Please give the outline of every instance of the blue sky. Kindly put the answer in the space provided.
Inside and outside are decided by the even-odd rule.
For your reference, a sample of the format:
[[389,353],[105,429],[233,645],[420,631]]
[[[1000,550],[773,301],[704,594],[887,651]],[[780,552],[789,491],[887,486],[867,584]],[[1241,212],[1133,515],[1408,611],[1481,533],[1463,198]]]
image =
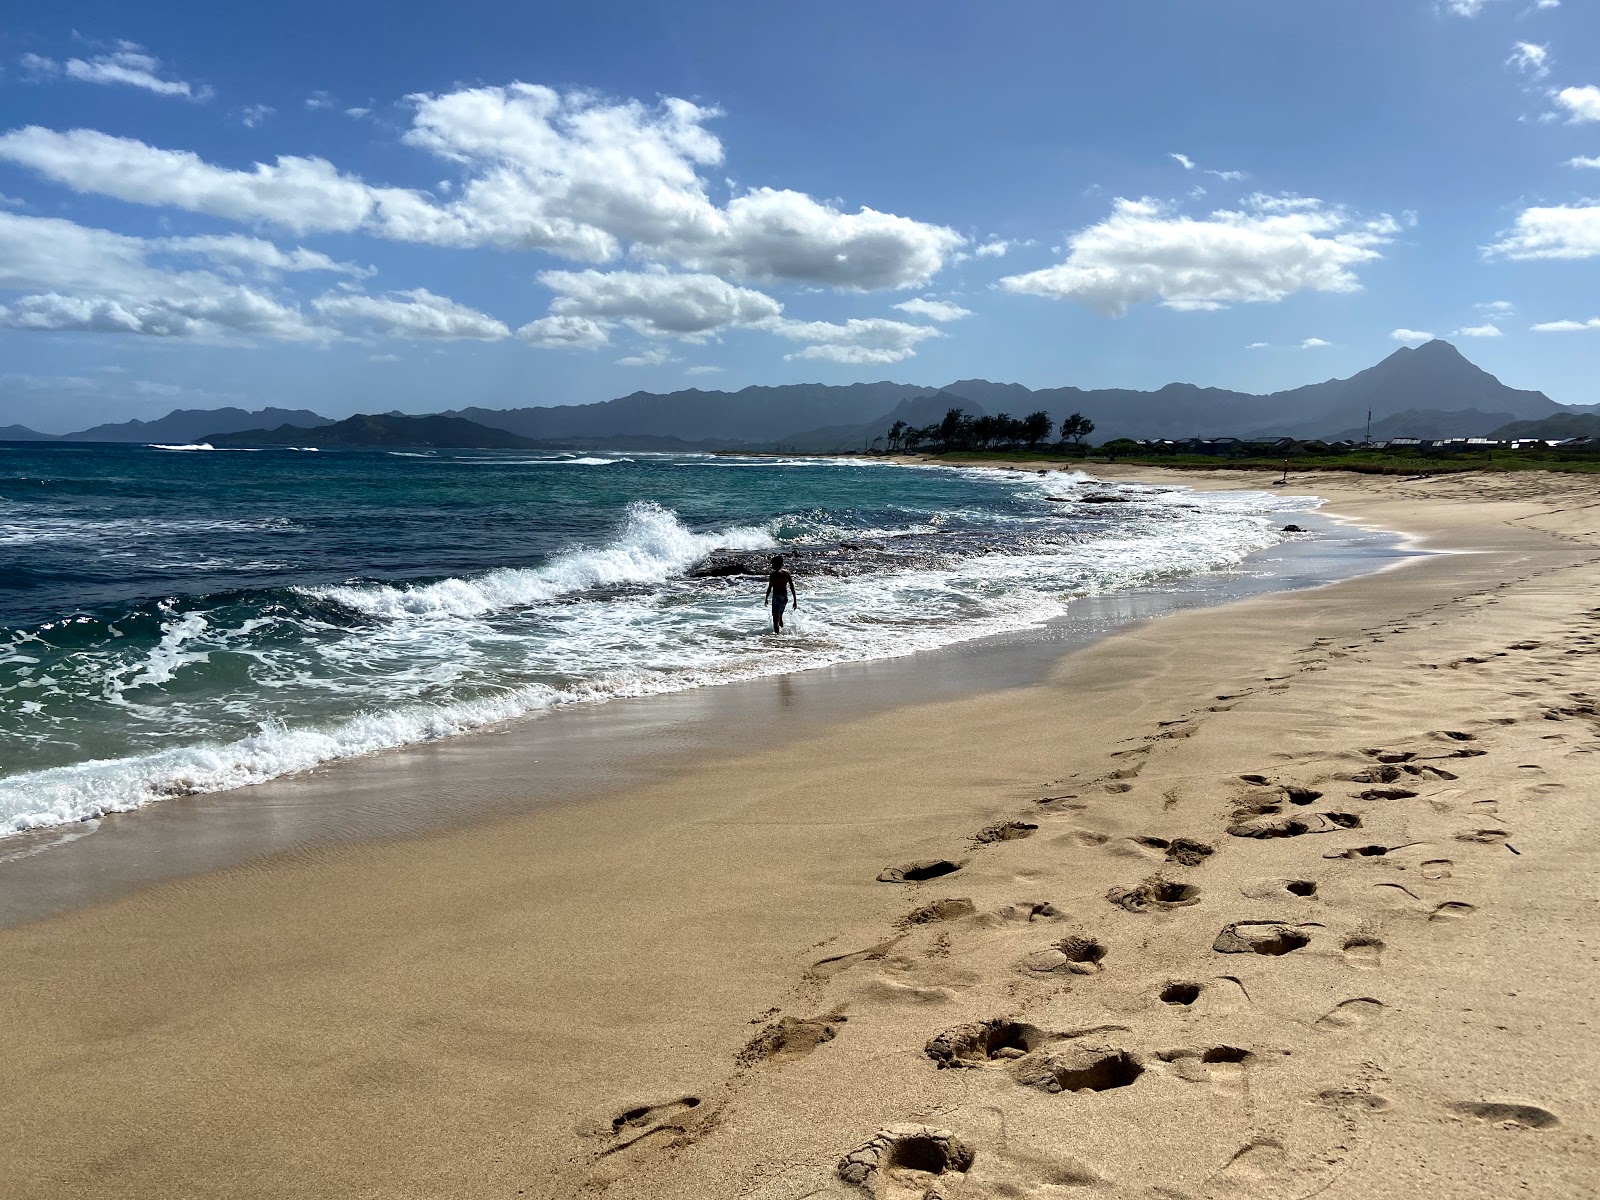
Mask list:
[[1589,0],[1146,0],[1126,3],[644,3],[426,5],[398,2],[259,6],[76,4],[35,9],[0,35],[0,419],[55,432],[182,407],[278,404],[328,413],[596,401],[635,390],[890,378],[936,385],[972,375],[1027,384],[1156,387],[1175,379],[1261,392],[1354,372],[1427,333],[1442,336],[1510,383],[1591,404],[1600,336],[1600,17]]

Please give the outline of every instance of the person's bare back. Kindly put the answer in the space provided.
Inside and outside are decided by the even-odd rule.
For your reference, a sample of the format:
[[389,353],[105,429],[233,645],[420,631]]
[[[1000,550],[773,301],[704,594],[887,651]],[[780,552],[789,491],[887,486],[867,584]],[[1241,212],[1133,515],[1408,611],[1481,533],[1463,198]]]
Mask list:
[[792,574],[784,565],[784,555],[774,555],[770,561],[771,569],[763,602],[770,604],[774,634],[781,633],[784,628],[783,614],[791,599],[798,608],[798,598]]

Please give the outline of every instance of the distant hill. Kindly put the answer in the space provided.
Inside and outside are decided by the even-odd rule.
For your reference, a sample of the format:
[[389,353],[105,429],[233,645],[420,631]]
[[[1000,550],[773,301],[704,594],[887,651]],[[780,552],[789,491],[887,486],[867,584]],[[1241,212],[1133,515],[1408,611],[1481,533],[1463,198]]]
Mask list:
[[1506,424],[1494,430],[1493,435],[1500,438],[1515,439],[1525,438],[1554,440],[1581,437],[1600,437],[1600,416],[1593,413],[1563,413],[1535,421],[1519,421]]
[[613,400],[590,404],[496,410],[470,407],[445,413],[540,440],[609,437],[619,435],[656,435],[688,440],[717,439],[732,443],[771,444],[798,430],[859,423],[894,407],[900,401],[936,389],[904,384],[884,382],[843,385],[800,384],[770,387],[752,386],[733,393],[690,389],[664,394],[638,392]]
[[212,410],[182,409],[151,421],[132,420],[115,424],[103,424],[75,433],[63,435],[60,440],[176,444],[194,443],[213,433],[227,433],[287,424],[303,427],[313,427],[331,424],[332,420],[309,410],[292,410],[270,407],[251,412],[233,406]]
[[263,429],[208,433],[198,439],[214,446],[269,446],[470,448],[541,448],[539,442],[457,417],[384,415],[361,415],[312,428],[283,425],[271,430]]
[[788,434],[777,442],[782,447],[799,451],[820,452],[829,450],[870,448],[874,440],[885,436],[889,428],[898,420],[917,428],[938,422],[952,408],[960,408],[970,416],[985,416],[985,408],[968,398],[941,390],[903,400],[887,413],[864,423],[826,427]]
[[0,441],[10,441],[14,442],[29,441],[51,441],[56,440],[55,435],[43,434],[18,424],[0,426]]
[[[1431,439],[1486,436],[1513,417],[1507,413],[1488,413],[1475,409],[1456,411],[1425,410],[1411,409],[1372,423],[1371,436],[1374,442],[1400,437]],[[1366,436],[1365,426],[1344,431],[1327,440],[1363,441]]]

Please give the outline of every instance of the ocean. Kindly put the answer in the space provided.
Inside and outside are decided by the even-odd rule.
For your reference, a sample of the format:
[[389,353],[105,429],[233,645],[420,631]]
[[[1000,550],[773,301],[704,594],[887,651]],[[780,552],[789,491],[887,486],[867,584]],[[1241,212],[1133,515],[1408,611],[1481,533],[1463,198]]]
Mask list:
[[[235,788],[389,748],[438,739],[570,705],[693,688],[835,664],[890,658],[1045,623],[1068,612],[1073,600],[1241,568],[1247,557],[1284,539],[1283,515],[1316,507],[1314,499],[1097,481],[1077,473],[893,465],[869,460],[653,454],[552,455],[479,451],[223,451],[201,446],[0,446],[0,835],[93,819],[170,797]],[[771,635],[760,576],[697,577],[693,568],[717,552],[790,554],[801,602],[782,637]]]

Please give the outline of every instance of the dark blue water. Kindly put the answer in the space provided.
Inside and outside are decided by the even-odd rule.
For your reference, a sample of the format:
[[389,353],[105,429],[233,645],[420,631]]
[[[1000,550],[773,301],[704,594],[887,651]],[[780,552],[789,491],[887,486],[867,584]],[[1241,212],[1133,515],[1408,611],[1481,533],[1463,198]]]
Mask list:
[[[1058,615],[1071,598],[1232,566],[1276,540],[1277,497],[1107,485],[1077,475],[898,467],[868,462],[647,455],[539,456],[516,452],[239,452],[112,446],[3,446],[0,458],[0,833],[83,818],[168,796],[238,786],[342,758],[455,733],[565,704],[679,689],[832,663],[887,657],[1037,623]],[[802,602],[783,638],[770,635],[757,578],[695,576],[695,566],[719,550],[755,556],[780,550],[794,556]]]

